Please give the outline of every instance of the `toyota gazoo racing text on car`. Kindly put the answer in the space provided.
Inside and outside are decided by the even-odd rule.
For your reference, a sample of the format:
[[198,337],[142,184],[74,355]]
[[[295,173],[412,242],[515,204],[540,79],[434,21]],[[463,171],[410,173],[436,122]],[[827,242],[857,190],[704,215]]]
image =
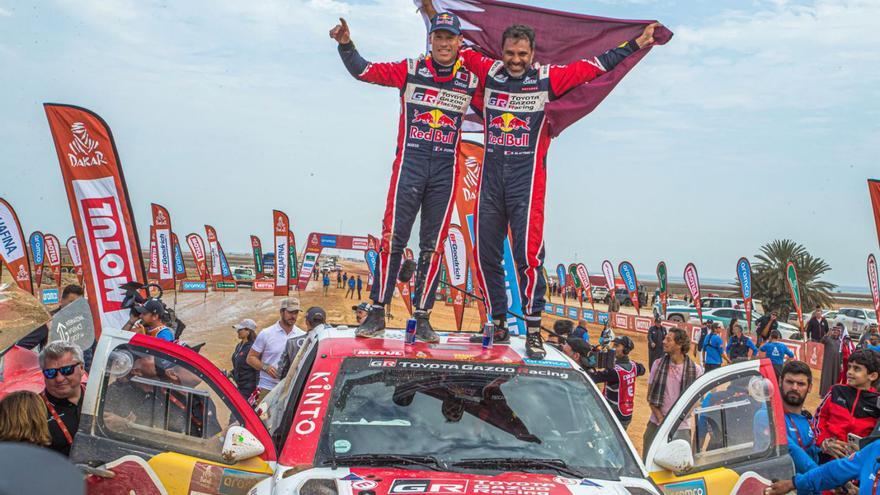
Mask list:
[[468,334],[444,334],[439,344],[404,345],[402,331],[387,330],[385,338],[355,339],[352,330],[325,328],[311,334],[292,364],[290,372],[254,411],[219,370],[204,358],[186,347],[127,332],[107,330],[101,337],[83,403],[82,418],[70,458],[92,474],[88,480],[90,493],[113,493],[122,488],[136,489],[136,493],[290,495],[484,494],[489,495],[654,494],[665,493],[744,494],[794,474],[787,451],[781,405],[771,363],[755,360],[723,367],[699,378],[683,395],[663,422],[643,464],[627,436],[587,375],[551,345],[544,361],[527,360],[522,337],[486,349],[468,342]]

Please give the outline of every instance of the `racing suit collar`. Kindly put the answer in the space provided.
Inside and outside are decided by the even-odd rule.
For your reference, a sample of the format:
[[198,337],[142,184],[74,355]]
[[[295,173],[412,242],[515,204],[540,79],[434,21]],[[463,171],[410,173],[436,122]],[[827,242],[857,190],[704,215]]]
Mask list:
[[434,63],[432,58],[429,53],[425,58],[425,63],[427,67],[433,76],[436,82],[446,82],[452,79],[456,74],[458,70],[462,67],[463,63],[460,57],[456,59],[455,63],[453,64],[451,72],[448,76],[438,76],[437,71],[435,68]]

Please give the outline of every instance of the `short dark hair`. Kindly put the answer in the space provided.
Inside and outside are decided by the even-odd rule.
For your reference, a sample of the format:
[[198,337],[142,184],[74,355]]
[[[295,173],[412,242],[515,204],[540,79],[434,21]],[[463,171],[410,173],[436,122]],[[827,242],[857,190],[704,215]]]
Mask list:
[[67,297],[68,295],[73,294],[77,295],[81,297],[84,296],[84,292],[83,288],[79,285],[75,284],[70,284],[65,286],[62,292],[62,299]]
[[535,30],[529,26],[518,24],[507,26],[502,35],[502,47],[508,38],[516,40],[525,39],[529,41],[530,48],[534,51],[535,43]]
[[773,330],[772,332],[771,330],[770,337],[772,339],[780,339],[781,337],[781,332],[778,330]]
[[807,375],[808,383],[812,385],[812,372],[809,366],[804,361],[792,360],[784,364],[780,376],[780,380],[784,379],[785,376],[789,374],[796,375]]
[[681,349],[682,353],[686,354],[690,349],[691,341],[687,333],[683,330],[679,328],[670,328],[668,333],[673,335],[675,343],[679,345]]
[[848,362],[859,364],[865,367],[869,373],[880,373],[880,355],[875,351],[867,349],[860,349],[853,352],[849,358]]
[[572,333],[574,325],[572,321],[560,319],[555,322],[553,326],[553,331],[560,336],[566,336]]

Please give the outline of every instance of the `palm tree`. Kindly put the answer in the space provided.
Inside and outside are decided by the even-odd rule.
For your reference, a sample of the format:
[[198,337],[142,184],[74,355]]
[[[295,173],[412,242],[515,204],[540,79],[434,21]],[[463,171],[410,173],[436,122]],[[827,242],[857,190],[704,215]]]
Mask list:
[[802,308],[807,314],[816,306],[828,308],[834,303],[830,292],[836,288],[835,284],[820,280],[821,275],[831,268],[822,258],[812,256],[803,246],[788,239],[774,241],[761,247],[760,252],[754,257],[759,261],[752,266],[753,276],[753,297],[762,301],[763,309],[767,312],[777,309],[781,320],[785,320],[789,312],[794,311],[786,278],[786,264],[792,260],[797,268],[799,289],[802,303]]

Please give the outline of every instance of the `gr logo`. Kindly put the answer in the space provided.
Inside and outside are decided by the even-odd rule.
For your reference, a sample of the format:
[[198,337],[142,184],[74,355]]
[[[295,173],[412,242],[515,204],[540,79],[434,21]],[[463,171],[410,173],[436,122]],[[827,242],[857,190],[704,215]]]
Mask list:
[[468,481],[464,480],[446,479],[398,479],[394,480],[388,494],[423,494],[427,493],[434,494],[462,494],[466,493],[468,485]]

